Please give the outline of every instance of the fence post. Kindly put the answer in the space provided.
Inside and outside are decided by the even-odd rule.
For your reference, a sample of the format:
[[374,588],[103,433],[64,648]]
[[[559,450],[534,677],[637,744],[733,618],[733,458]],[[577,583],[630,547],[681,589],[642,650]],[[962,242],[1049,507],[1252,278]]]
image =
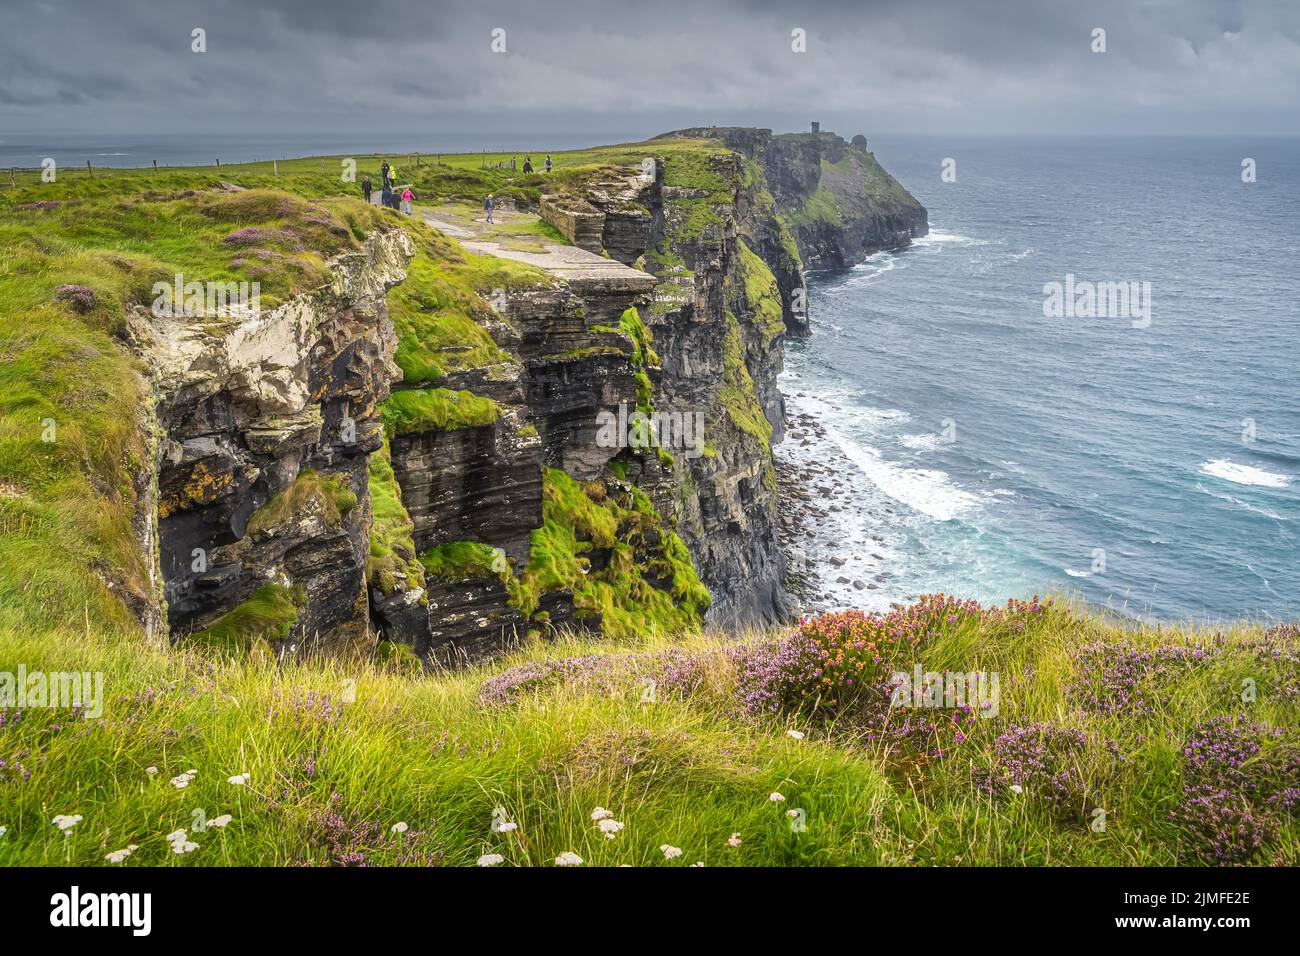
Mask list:
[[216,160],[216,167],[219,172],[220,170],[220,161],[218,157]]
[[92,165],[90,160],[88,159],[86,163],[88,171],[90,178],[94,178],[93,170]]
[[273,175],[278,177],[278,160],[273,160]]

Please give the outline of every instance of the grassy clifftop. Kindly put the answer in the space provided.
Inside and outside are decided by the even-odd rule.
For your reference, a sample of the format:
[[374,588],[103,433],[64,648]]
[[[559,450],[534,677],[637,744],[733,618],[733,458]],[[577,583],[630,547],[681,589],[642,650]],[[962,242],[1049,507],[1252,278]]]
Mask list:
[[[492,666],[422,677],[372,663],[308,662],[277,670],[202,648],[166,653],[143,650],[134,636],[0,633],[0,660],[27,662],[28,669],[103,671],[105,682],[101,719],[41,708],[0,707],[0,864],[107,864],[107,854],[135,845],[123,865],[330,864],[386,863],[468,865],[495,853],[505,865],[550,865],[569,852],[591,865],[1054,864],[1296,863],[1300,696],[1297,630],[1126,631],[1066,607],[1025,603],[992,610],[937,596],[885,618],[838,614],[738,644],[700,635],[680,642],[533,644]],[[1000,677],[995,708],[894,707],[880,694],[895,670],[910,674],[918,663],[924,671],[980,671]],[[64,836],[51,821],[57,813],[82,818]]]

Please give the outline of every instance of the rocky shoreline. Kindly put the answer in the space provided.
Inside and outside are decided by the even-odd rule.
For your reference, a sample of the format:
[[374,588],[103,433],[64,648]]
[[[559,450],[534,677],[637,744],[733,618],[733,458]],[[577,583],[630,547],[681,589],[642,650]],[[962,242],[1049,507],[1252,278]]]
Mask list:
[[[831,440],[822,422],[812,413],[795,411],[786,415],[786,441],[777,448],[776,472],[783,508],[777,539],[787,565],[786,590],[799,602],[801,614],[836,610],[848,606],[848,602],[837,600],[836,590],[844,597],[851,593],[869,594],[886,588],[894,575],[884,568],[883,536],[873,532],[863,544],[865,554],[836,553],[843,542],[822,560],[816,552],[824,549],[826,543],[818,531],[837,517],[848,517],[853,508],[851,502],[852,490],[843,476],[856,468]],[[816,457],[799,456],[795,450],[816,449]],[[862,560],[876,562],[875,567],[863,568]],[[798,391],[789,397],[795,401],[806,394]]]

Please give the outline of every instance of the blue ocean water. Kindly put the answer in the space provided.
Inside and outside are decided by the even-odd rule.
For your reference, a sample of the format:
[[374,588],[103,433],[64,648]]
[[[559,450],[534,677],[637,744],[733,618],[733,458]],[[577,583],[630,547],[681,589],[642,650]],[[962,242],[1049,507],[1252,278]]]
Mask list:
[[[816,415],[825,433],[777,446],[786,461],[820,464],[839,481],[841,511],[826,515],[802,548],[815,564],[837,555],[848,564],[829,577],[826,606],[877,606],[935,589],[991,601],[1046,592],[1070,594],[1138,616],[1165,620],[1296,619],[1300,613],[1300,139],[1080,138],[1075,139],[901,140],[872,143],[878,157],[929,209],[932,233],[906,251],[879,254],[854,269],[809,277],[813,338],[789,346],[782,386],[792,415]],[[1139,328],[1127,317],[1046,318],[1044,283],[1065,282],[1067,273],[1081,281],[1151,283],[1150,325]],[[956,159],[956,182],[941,182],[940,163]],[[1242,182],[1242,159],[1255,159],[1257,181]],[[833,583],[840,576],[871,583],[869,591]]]

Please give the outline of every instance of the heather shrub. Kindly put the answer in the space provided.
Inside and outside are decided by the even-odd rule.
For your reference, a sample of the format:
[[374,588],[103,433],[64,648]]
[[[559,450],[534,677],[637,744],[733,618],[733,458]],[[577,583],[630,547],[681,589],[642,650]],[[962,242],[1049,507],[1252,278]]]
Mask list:
[[818,718],[848,715],[861,710],[874,716],[883,700],[887,704],[894,688],[895,673],[910,673],[930,648],[952,631],[992,624],[1023,628],[1028,620],[1046,613],[1048,603],[1010,601],[1003,607],[983,608],[973,600],[962,601],[942,594],[925,595],[909,606],[898,606],[884,614],[852,610],[804,619],[793,634],[774,643],[745,646],[735,653],[739,670],[738,691],[741,706],[750,715],[787,712]]
[[1207,644],[1138,646],[1125,639],[1117,642],[1093,641],[1078,648],[1074,653],[1076,678],[1069,689],[1070,698],[1092,713],[1110,714],[1119,712],[1151,714],[1168,694],[1173,684],[1199,665],[1213,658],[1215,650]]
[[369,865],[434,866],[441,862],[443,853],[426,848],[426,834],[400,821],[387,826],[378,819],[385,814],[382,805],[376,803],[367,816],[355,808],[344,808],[342,793],[333,792],[327,805],[313,812],[308,819],[306,831],[309,855],[294,862],[299,866],[365,867]]
[[1265,845],[1276,839],[1284,816],[1300,812],[1300,748],[1294,735],[1264,723],[1252,723],[1240,716],[1236,718],[1216,717],[1197,725],[1183,745],[1183,792],[1169,818],[1181,826],[1181,848],[1198,860],[1220,864],[1242,864],[1250,861]]
[[696,692],[705,682],[704,662],[701,655],[674,648],[653,656],[649,679],[658,699],[686,699]]
[[[1010,727],[993,741],[988,754],[988,765],[974,768],[971,776],[978,790],[1001,800],[1022,799],[1044,805],[1059,818],[1084,819],[1088,813],[1092,788],[1089,777],[1092,763],[1088,736],[1080,729],[1044,722]],[[1106,763],[1116,764],[1125,762],[1113,740],[1101,742]]]
[[[1290,701],[1300,700],[1300,624],[1293,623],[1275,626],[1266,630],[1262,637],[1245,640],[1241,645],[1252,655],[1254,663],[1260,668],[1260,691],[1265,694]],[[1233,692],[1239,691],[1240,687],[1234,687]]]
[[561,685],[590,689],[611,687],[623,668],[630,663],[630,655],[594,655],[528,662],[509,668],[483,682],[477,696],[479,703],[490,706],[503,706],[516,702],[521,696]]

